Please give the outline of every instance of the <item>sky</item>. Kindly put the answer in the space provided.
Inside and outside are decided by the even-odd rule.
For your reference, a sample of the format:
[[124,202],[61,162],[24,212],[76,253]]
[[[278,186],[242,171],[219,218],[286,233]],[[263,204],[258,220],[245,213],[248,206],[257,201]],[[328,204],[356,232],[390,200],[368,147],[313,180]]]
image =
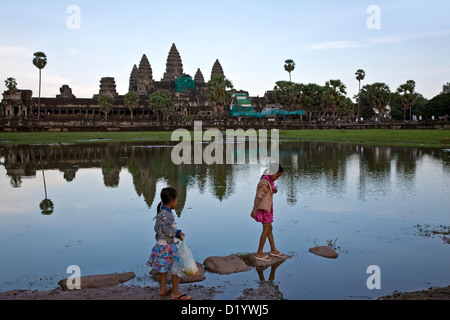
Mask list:
[[31,89],[34,96],[38,95],[38,69],[32,64],[33,52],[42,51],[47,55],[48,63],[42,73],[42,97],[56,97],[62,85],[68,84],[77,98],[90,98],[99,91],[101,77],[115,77],[118,93],[122,95],[128,93],[129,77],[134,64],[138,64],[145,53],[152,67],[154,80],[159,81],[163,76],[170,47],[175,43],[183,62],[184,72],[193,76],[200,67],[206,81],[210,79],[212,67],[216,59],[220,61],[226,76],[238,90],[246,90],[253,96],[262,96],[280,80],[289,80],[289,75],[284,69],[284,61],[291,58],[297,64],[292,74],[292,82],[324,84],[331,79],[339,79],[347,86],[347,96],[353,99],[359,90],[355,71],[362,68],[367,74],[361,85],[384,82],[394,91],[408,80],[416,81],[416,90],[429,100],[440,93],[444,84],[450,81],[450,2],[446,0],[409,1],[401,0],[311,0],[305,1],[275,0],[206,1],[188,0],[155,1],[133,0],[126,1],[80,0],[30,0],[10,1],[0,0],[0,92],[5,91],[4,79],[15,77],[19,89]]

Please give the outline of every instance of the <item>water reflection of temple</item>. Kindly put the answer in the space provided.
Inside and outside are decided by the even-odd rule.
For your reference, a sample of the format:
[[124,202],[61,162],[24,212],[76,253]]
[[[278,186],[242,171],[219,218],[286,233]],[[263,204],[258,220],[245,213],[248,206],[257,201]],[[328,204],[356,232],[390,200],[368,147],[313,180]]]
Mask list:
[[159,201],[159,197],[157,193],[157,183],[162,181],[169,186],[176,188],[178,192],[178,205],[177,212],[181,213],[185,205],[188,187],[195,186],[203,193],[207,182],[211,185],[214,194],[220,201],[233,193],[233,183],[231,178],[232,172],[232,165],[213,165],[208,167],[199,165],[173,165],[171,161],[171,152],[172,148],[164,145],[142,146],[137,146],[130,144],[112,144],[82,145],[48,145],[10,146],[0,148],[0,156],[7,175],[10,179],[11,186],[15,188],[21,188],[23,178],[35,178],[38,170],[58,170],[63,173],[63,178],[68,182],[74,181],[79,170],[90,168],[100,168],[102,172],[104,185],[111,188],[118,187],[122,170],[128,170],[132,177],[135,189],[138,195],[143,197],[149,207]]
[[[118,187],[122,170],[128,170],[132,178],[135,189],[138,195],[143,197],[149,207],[158,202],[157,183],[162,182],[177,189],[179,193],[179,206],[177,212],[181,213],[184,207],[189,189],[194,187],[203,193],[208,185],[213,196],[221,201],[229,197],[234,193],[235,183],[246,175],[246,167],[230,165],[173,165],[171,158],[172,147],[166,145],[138,146],[131,144],[104,143],[88,145],[53,145],[5,146],[0,148],[0,158],[12,187],[19,188],[22,184],[22,178],[35,177],[38,170],[59,170],[67,182],[73,181],[78,171],[87,168],[99,168],[102,172],[104,185],[111,188]],[[415,176],[417,161],[426,155],[437,158],[442,162],[442,151],[434,149],[406,148],[399,148],[327,143],[303,143],[285,143],[280,145],[280,160],[285,169],[285,173],[280,181],[289,204],[296,205],[299,194],[307,194],[316,190],[305,190],[308,181],[321,181],[326,192],[335,197],[340,197],[345,191],[346,176],[352,174],[359,176],[359,198],[364,199],[366,195],[375,192],[391,192],[384,185],[395,175],[401,178],[403,188],[407,191]],[[384,187],[380,190],[372,190],[376,182]]]

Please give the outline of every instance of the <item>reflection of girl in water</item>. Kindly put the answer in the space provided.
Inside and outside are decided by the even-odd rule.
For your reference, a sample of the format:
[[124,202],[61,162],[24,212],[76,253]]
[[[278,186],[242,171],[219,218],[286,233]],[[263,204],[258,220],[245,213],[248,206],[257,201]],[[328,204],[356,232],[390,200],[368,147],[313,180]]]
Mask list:
[[255,257],[259,260],[270,262],[271,258],[267,255],[264,255],[263,250],[266,239],[268,239],[271,248],[270,255],[284,259],[286,259],[286,256],[277,250],[275,246],[272,230],[273,230],[272,224],[273,220],[273,194],[276,194],[278,190],[274,183],[283,173],[283,168],[280,164],[274,163],[276,164],[271,164],[269,168],[265,170],[257,187],[256,194],[254,202],[254,206],[251,213],[251,217],[257,221],[262,223],[263,229],[260,239],[258,250]]

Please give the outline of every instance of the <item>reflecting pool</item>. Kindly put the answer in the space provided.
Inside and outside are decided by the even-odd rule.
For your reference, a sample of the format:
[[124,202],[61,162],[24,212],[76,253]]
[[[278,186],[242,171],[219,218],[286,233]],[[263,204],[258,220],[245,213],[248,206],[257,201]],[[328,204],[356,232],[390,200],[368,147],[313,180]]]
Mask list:
[[[66,272],[69,265],[79,265],[82,275],[134,271],[137,276],[132,283],[140,285],[156,285],[145,263],[155,241],[153,227],[160,190],[169,185],[177,189],[179,194],[177,220],[197,261],[202,262],[208,257],[256,251],[262,227],[250,218],[256,185],[267,164],[174,165],[171,160],[172,145],[136,142],[116,144],[0,146],[0,290],[56,288],[58,280],[71,276]],[[201,285],[214,286],[220,290],[215,299],[234,299],[262,286],[267,286],[278,299],[371,299],[397,291],[409,291],[450,284],[450,245],[447,241],[450,222],[450,152],[438,149],[384,147],[328,143],[282,142],[279,148],[284,174],[277,182],[280,191],[274,197],[274,236],[278,249],[293,257],[277,267],[228,275],[208,273]],[[331,245],[340,255],[337,259],[328,259],[310,254],[308,249],[317,245]],[[366,271],[372,264],[380,267],[381,289],[368,289],[367,281],[371,274]]]

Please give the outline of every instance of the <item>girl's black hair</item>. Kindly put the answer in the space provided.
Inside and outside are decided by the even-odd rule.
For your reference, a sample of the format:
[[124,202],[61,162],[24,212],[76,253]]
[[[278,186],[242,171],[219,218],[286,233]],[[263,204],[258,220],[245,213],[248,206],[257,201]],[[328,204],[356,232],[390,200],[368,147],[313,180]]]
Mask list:
[[[278,170],[276,174],[281,173],[283,173],[284,169],[282,165],[280,163],[278,169]],[[261,177],[261,180],[264,176],[263,174]]]
[[157,212],[158,214],[161,210],[163,205],[169,204],[171,201],[177,198],[177,192],[174,188],[170,187],[168,187],[162,189],[160,197],[161,197],[161,201],[158,205],[157,208]]

